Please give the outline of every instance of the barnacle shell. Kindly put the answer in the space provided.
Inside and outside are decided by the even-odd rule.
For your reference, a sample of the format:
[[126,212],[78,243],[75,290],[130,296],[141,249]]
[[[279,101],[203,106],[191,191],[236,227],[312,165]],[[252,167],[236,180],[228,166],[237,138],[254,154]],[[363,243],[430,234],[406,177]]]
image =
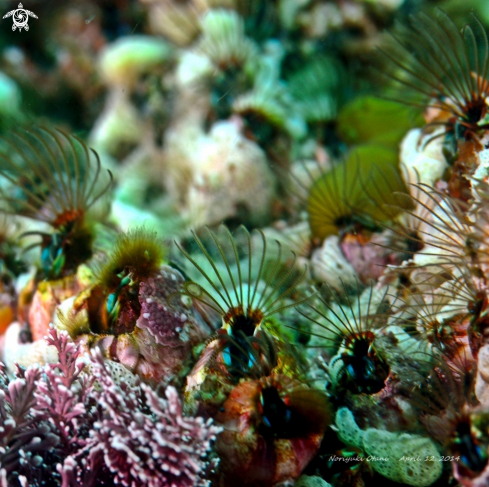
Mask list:
[[[188,306],[176,294],[183,282],[183,278],[179,272],[168,266],[161,266],[158,276],[141,281],[138,298],[141,306],[141,313],[132,331],[115,335],[92,333],[88,322],[87,307],[91,294],[100,292],[95,286],[88,289],[73,300],[66,300],[59,309],[65,318],[58,316],[56,320],[56,326],[62,329],[67,327],[70,334],[88,348],[99,347],[105,357],[117,361],[147,382],[158,383],[170,380],[181,371],[193,343],[202,340],[203,332],[190,314]],[[172,294],[171,304],[167,301]]]
[[169,59],[171,52],[170,46],[164,40],[146,36],[133,36],[127,37],[123,37],[108,45],[101,54],[99,60],[100,71],[103,78],[107,84],[114,86],[132,86],[137,80],[140,75],[149,71],[155,66]]
[[36,364],[43,365],[47,363],[54,363],[58,360],[58,355],[55,347],[47,345],[43,337],[31,343],[21,343],[19,337],[23,327],[17,322],[13,322],[9,327],[4,335],[3,354],[0,358],[12,372],[16,364],[26,367]]
[[198,226],[206,224],[216,224],[235,215],[240,207],[246,208],[249,217],[256,221],[267,220],[275,190],[275,178],[268,165],[264,152],[255,143],[241,136],[238,125],[229,121],[213,124],[209,134],[205,134],[199,130],[188,132],[189,140],[182,140],[181,132],[169,134],[166,157],[167,169],[165,173],[165,183],[176,201],[181,201],[181,209],[192,226]]
[[[216,448],[221,457],[221,470],[233,477],[239,477],[243,483],[259,486],[274,486],[295,480],[316,453],[322,440],[323,433],[305,432],[303,437],[289,438],[278,438],[266,440],[259,432],[257,428],[258,420],[257,404],[260,389],[266,378],[259,381],[245,381],[236,386],[224,404],[220,412],[216,417],[216,421],[224,427],[224,431],[218,436]],[[293,379],[285,376],[275,376],[285,389],[297,387],[299,383]]]
[[33,341],[41,340],[46,334],[50,324],[53,320],[54,314],[57,307],[60,303],[77,294],[83,289],[78,280],[77,276],[70,276],[53,281],[41,281],[38,285],[28,312],[28,319]]
[[[443,141],[442,137],[432,138],[440,132],[433,134],[425,135],[421,129],[413,129],[408,132],[401,143],[400,152],[400,164],[406,171],[407,177],[406,183],[422,183],[432,185],[440,179],[448,166],[445,156],[443,155],[442,146]],[[441,133],[446,129],[442,128],[440,129]],[[429,138],[434,139],[427,143]]]
[[188,414],[195,414],[199,408],[203,408],[211,417],[215,415],[220,407],[224,402],[233,388],[232,384],[227,375],[226,370],[223,364],[222,369],[214,367],[212,369],[208,367],[209,363],[218,351],[221,345],[218,340],[214,340],[207,345],[192,370],[187,376],[187,382],[184,393],[186,402],[185,407]]
[[325,239],[322,246],[314,251],[311,260],[311,273],[314,278],[322,282],[325,282],[336,288],[341,287],[341,285],[355,285],[357,281],[357,276],[354,268],[348,261],[343,254],[339,245],[339,236],[333,235]]
[[481,404],[487,407],[489,406],[489,343],[480,348],[478,352],[477,365],[477,374],[475,388],[475,393]]
[[366,283],[372,279],[377,280],[383,274],[385,267],[393,261],[394,255],[385,248],[389,243],[385,233],[374,233],[367,242],[354,235],[347,235],[340,244],[341,250],[345,258],[354,270],[361,282]]

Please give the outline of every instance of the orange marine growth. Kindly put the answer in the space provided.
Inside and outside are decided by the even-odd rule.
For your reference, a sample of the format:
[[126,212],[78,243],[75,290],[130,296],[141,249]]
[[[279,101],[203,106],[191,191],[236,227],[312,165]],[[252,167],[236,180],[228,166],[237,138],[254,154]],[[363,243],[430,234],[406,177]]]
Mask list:
[[218,437],[216,448],[221,457],[220,467],[225,477],[232,478],[235,485],[272,486],[293,481],[299,477],[302,471],[316,454],[327,426],[331,423],[331,412],[328,400],[325,394],[317,390],[311,389],[297,380],[283,375],[272,375],[258,380],[242,382],[234,388],[215,419],[217,423],[223,426],[224,430]]

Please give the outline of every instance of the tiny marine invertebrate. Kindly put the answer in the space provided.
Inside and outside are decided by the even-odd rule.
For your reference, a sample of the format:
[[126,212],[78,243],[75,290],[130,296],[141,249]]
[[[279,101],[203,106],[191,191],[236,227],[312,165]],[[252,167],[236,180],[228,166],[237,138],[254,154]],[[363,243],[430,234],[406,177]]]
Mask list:
[[244,133],[246,137],[256,142],[267,154],[272,160],[275,159],[280,163],[280,157],[275,157],[273,146],[279,144],[280,136],[286,135],[289,130],[288,121],[293,108],[290,102],[286,103],[286,98],[283,87],[281,87],[277,80],[268,80],[262,82],[263,86],[260,86],[256,81],[254,89],[237,97],[232,107],[234,113],[239,114],[244,123]]
[[452,357],[462,352],[467,343],[467,334],[466,323],[457,316],[457,309],[455,303],[457,296],[446,289],[442,285],[439,289],[432,286],[430,290],[411,292],[409,298],[409,303],[402,297],[397,297],[404,305],[399,317],[395,317],[395,323],[404,329],[409,337],[415,338],[410,344],[407,350],[415,352],[414,348],[419,349],[422,343],[427,344],[427,351],[438,355],[443,354],[448,357]]
[[338,107],[338,93],[340,85],[344,80],[344,73],[342,67],[338,61],[332,57],[322,56],[315,56],[306,63],[304,67],[291,74],[287,81],[287,87],[294,101],[295,108],[303,117],[308,123],[324,124],[334,119],[337,113]]
[[100,319],[89,321],[99,324],[100,328],[97,332],[118,334],[131,330],[140,314],[140,305],[137,297],[141,283],[155,277],[158,273],[166,255],[167,251],[165,244],[158,239],[155,232],[149,231],[142,227],[119,236],[107,263],[102,266],[97,276],[101,288],[105,294],[105,306],[97,311],[101,313]]
[[[294,374],[295,367],[293,355],[284,350],[279,323],[270,324],[272,316],[297,305],[310,298],[294,295],[305,278],[306,268],[300,273],[295,267],[295,253],[291,262],[282,261],[281,245],[277,242],[277,252],[272,254],[263,233],[259,232],[255,241],[243,226],[234,238],[224,225],[220,235],[207,230],[208,243],[194,234],[195,243],[203,256],[189,253],[180,246],[182,252],[196,270],[196,280],[186,282],[181,293],[190,297],[197,303],[204,316],[214,314],[214,319],[210,324],[214,329],[220,325],[214,321],[221,319],[222,327],[208,340],[200,358],[187,378],[186,396],[190,408],[199,403],[211,414],[220,406],[233,385],[241,379],[259,379],[270,374],[272,370],[280,371],[287,368],[289,374]],[[209,389],[215,393],[209,395]]]
[[451,359],[442,359],[432,370],[429,376],[414,390],[409,393],[410,400],[414,407],[423,414],[421,419],[429,434],[442,444],[444,452],[450,455],[456,477],[460,479],[476,479],[485,469],[488,462],[488,448],[487,433],[489,426],[489,416],[486,409],[477,408],[478,402],[474,395],[474,379],[475,363],[462,353]]
[[[309,309],[313,311],[313,315],[301,309],[298,310],[315,325],[310,332],[315,341],[309,346],[333,348],[337,350],[336,354],[331,360],[329,366],[330,379],[338,392],[347,390],[354,394],[362,393],[371,394],[377,393],[384,387],[384,383],[389,374],[389,366],[377,349],[375,341],[386,324],[385,294],[381,296],[375,295],[373,286],[367,289],[365,297],[361,296],[361,288],[358,282],[355,290],[343,284],[342,289],[338,291],[327,285],[323,286],[320,293],[320,300],[321,306],[306,304]],[[352,291],[356,291],[356,296],[352,296]],[[327,311],[322,311],[323,306]]]
[[196,52],[207,57],[214,69],[212,75],[208,81],[210,93],[211,110],[209,114],[209,121],[227,118],[232,112],[231,108],[236,96],[250,89],[253,83],[252,74],[257,55],[257,47],[254,42],[245,35],[243,20],[237,12],[223,9],[209,10],[201,20],[202,36],[196,47]]
[[216,417],[217,423],[223,426],[224,430],[218,437],[216,448],[221,457],[220,467],[226,478],[232,479],[239,485],[272,486],[295,480],[313,457],[317,451],[326,428],[331,423],[331,413],[328,399],[324,393],[310,388],[299,381],[283,375],[272,375],[261,379],[244,381],[234,388]]
[[453,196],[467,201],[470,197],[471,182],[466,177],[473,175],[478,165],[477,153],[484,148],[481,140],[489,126],[486,100],[489,93],[488,73],[489,65],[489,52],[487,36],[481,21],[473,14],[470,22],[460,31],[450,17],[439,9],[433,18],[423,13],[411,17],[409,26],[399,26],[398,33],[391,33],[389,41],[379,48],[390,62],[384,74],[393,80],[398,88],[402,88],[397,97],[401,102],[432,109],[427,114],[427,121],[432,125],[445,125],[448,139],[455,143],[457,149],[452,149],[454,159],[448,180],[449,193]]
[[0,188],[1,211],[23,216],[49,224],[53,229],[53,233],[39,232],[27,232],[41,237],[41,266],[44,275],[50,279],[75,274],[78,265],[88,260],[92,255],[92,248],[94,233],[90,223],[88,212],[109,189],[112,182],[112,175],[107,171],[107,181],[103,182],[103,171],[97,154],[76,137],[57,130],[44,127],[38,127],[31,129],[11,132],[8,138],[2,140],[0,174],[11,186]]
[[359,239],[365,234],[382,231],[377,222],[392,219],[400,210],[392,211],[388,205],[394,203],[393,193],[403,191],[404,185],[398,171],[392,164],[393,155],[390,150],[377,147],[364,146],[355,152],[345,163],[339,164],[329,171],[323,173],[316,179],[308,190],[307,207],[310,225],[313,236],[323,239],[330,235],[337,234],[343,237],[348,234],[357,235]]
[[[225,330],[221,329],[206,341],[206,350],[202,358],[208,371],[217,372],[223,379],[223,383],[226,379],[231,383],[236,383],[243,379],[255,379],[267,376],[279,366],[279,341],[261,329],[255,335],[250,337],[242,335],[237,340]],[[294,358],[290,357],[286,366],[289,368],[289,373],[293,373],[295,367],[291,364]]]
[[120,363],[147,381],[168,380],[181,370],[198,331],[193,329],[194,323],[187,306],[179,300],[174,302],[171,308],[166,299],[176,293],[184,279],[179,272],[163,264],[167,249],[155,233],[143,228],[139,228],[119,236],[109,260],[99,270],[96,283],[64,305],[58,316],[57,325],[69,332],[72,338],[85,342],[88,348],[99,346],[105,356]]
[[98,271],[96,288],[92,289],[87,303],[88,318],[93,332],[101,334],[107,333],[117,335],[132,331],[141,312],[141,307],[138,296],[141,283],[157,276],[166,254],[166,247],[157,237],[155,232],[149,231],[142,227],[119,236],[110,255],[108,260]]
[[403,97],[399,101],[420,106],[426,108],[431,107],[440,111],[433,121],[445,124],[455,137],[469,137],[479,134],[489,126],[486,119],[487,109],[489,56],[487,36],[481,21],[473,14],[470,22],[460,31],[450,17],[438,8],[434,17],[421,13],[411,17],[409,26],[399,26],[399,33],[389,33],[392,41],[378,48],[391,62],[387,75],[400,85],[410,89],[403,89]]
[[[455,265],[451,268],[452,273],[446,271],[445,266],[439,266],[439,275],[444,277],[444,282],[436,288],[426,289],[421,293],[424,297],[414,295],[414,303],[404,310],[406,314],[414,316],[416,320],[414,325],[419,337],[430,343],[447,357],[460,353],[465,350],[470,355],[477,359],[479,348],[485,344],[488,326],[487,315],[488,300],[487,293],[487,285],[484,278],[474,276],[469,266]],[[470,353],[466,347],[470,347]]]
[[450,196],[428,185],[420,183],[410,185],[414,195],[397,195],[401,200],[410,199],[415,210],[405,209],[405,216],[406,224],[394,225],[390,227],[393,232],[410,243],[404,251],[412,254],[415,262],[443,265],[448,269],[458,265],[463,265],[471,269],[475,276],[481,274],[480,266],[488,260],[481,250],[483,243],[487,238],[487,230],[481,218],[474,218],[469,204],[464,201]]
[[[224,237],[220,238],[209,229],[206,229],[212,245],[207,248],[199,237],[194,233],[195,242],[205,258],[204,263],[200,263],[178,244],[179,249],[192,264],[204,280],[205,286],[193,281],[186,282],[182,293],[197,300],[217,313],[222,319],[222,328],[242,347],[246,348],[246,339],[253,336],[264,327],[268,318],[281,311],[296,306],[310,297],[295,299],[293,303],[284,304],[283,300],[291,295],[305,279],[306,269],[298,274],[295,267],[295,255],[291,264],[283,265],[281,247],[278,241],[278,255],[270,261],[267,252],[267,239],[260,231],[262,247],[260,253],[254,254],[251,236],[244,226],[240,229],[244,238],[245,264],[242,264],[237,243],[228,229],[223,226]],[[218,252],[218,259],[214,259],[211,253],[214,250]],[[218,268],[224,264],[223,270]]]

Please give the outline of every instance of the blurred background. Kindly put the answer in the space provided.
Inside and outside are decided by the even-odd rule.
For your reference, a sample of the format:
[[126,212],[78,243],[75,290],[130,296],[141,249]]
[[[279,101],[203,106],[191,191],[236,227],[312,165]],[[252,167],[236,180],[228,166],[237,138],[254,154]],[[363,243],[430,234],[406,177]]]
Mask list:
[[[113,170],[117,184],[112,218],[125,229],[143,217],[168,234],[189,234],[187,229],[226,222],[231,228],[239,223],[262,227],[275,220],[294,218],[285,175],[291,172],[300,179],[304,160],[313,160],[327,166],[331,158],[357,158],[360,145],[363,159],[373,156],[365,146],[382,145],[385,156],[397,164],[397,148],[407,129],[421,124],[419,111],[374,97],[388,93],[388,86],[379,84],[381,68],[375,68],[375,48],[384,33],[420,9],[428,12],[439,6],[450,14],[457,25],[462,26],[473,10],[486,27],[489,23],[489,3],[484,1],[358,0],[110,0],[103,1],[27,0],[23,8],[38,15],[28,21],[29,30],[12,30],[12,17],[0,20],[0,134],[18,125],[51,124],[85,139],[100,155],[105,166]],[[19,8],[17,1],[0,1],[0,15]]]

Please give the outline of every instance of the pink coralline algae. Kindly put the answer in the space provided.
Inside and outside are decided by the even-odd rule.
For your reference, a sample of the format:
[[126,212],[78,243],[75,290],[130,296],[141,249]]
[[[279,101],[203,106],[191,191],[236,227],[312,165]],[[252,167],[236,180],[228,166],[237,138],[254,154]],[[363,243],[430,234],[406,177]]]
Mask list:
[[[0,487],[7,487],[18,485],[27,485],[27,478],[37,478],[45,467],[43,454],[51,449],[56,445],[58,438],[50,432],[50,426],[36,418],[35,405],[36,401],[35,396],[36,386],[41,376],[41,371],[33,368],[25,370],[17,367],[14,380],[9,380],[4,367],[0,362]],[[12,483],[13,479],[17,483]]]
[[116,385],[107,370],[100,354],[97,354],[93,363],[93,372],[102,389],[98,399],[105,413],[104,418],[95,423],[90,442],[95,451],[99,450],[103,452],[106,465],[114,475],[114,483],[126,486],[146,485],[150,487],[176,486],[185,487],[207,485],[206,481],[199,476],[205,472],[207,464],[201,460],[208,452],[220,428],[213,426],[201,418],[183,417],[181,403],[175,388],[169,386],[166,390],[166,400],[160,397],[147,385],[141,384],[140,388],[130,388],[124,383]]
[[[188,307],[182,302],[178,292],[184,280],[179,272],[167,266],[162,266],[160,275],[154,278],[150,278],[140,284],[139,295],[139,301],[141,305],[141,313],[137,321],[135,330],[133,334],[138,345],[139,359],[135,372],[147,382],[156,383],[166,382],[177,374],[182,369],[182,365],[188,357],[193,344],[199,343],[203,338],[202,332],[195,322]],[[119,360],[126,365],[126,360],[120,355]]]
[[199,417],[183,417],[181,403],[176,390],[172,387],[166,388],[166,399],[160,397],[149,386],[122,378],[114,379],[98,348],[90,357],[82,357],[78,348],[65,333],[50,329],[46,341],[58,350],[59,362],[41,368],[17,369],[16,377],[12,382],[0,368],[0,487],[40,486],[48,471],[53,484],[65,487],[94,487],[99,485],[146,486],[150,487],[163,486],[186,487],[206,485],[205,477],[215,465],[207,456],[220,429]]
[[[181,335],[189,318],[189,310],[174,293],[178,292],[184,280],[180,273],[164,265],[161,271],[162,275],[155,278],[149,278],[146,282],[142,282],[140,286],[139,299],[141,306],[141,314],[137,322],[138,327],[149,331],[157,344],[172,346],[183,346],[183,341]],[[177,321],[181,322],[181,326],[176,326]],[[173,294],[174,298],[170,300],[170,305],[168,300]]]

